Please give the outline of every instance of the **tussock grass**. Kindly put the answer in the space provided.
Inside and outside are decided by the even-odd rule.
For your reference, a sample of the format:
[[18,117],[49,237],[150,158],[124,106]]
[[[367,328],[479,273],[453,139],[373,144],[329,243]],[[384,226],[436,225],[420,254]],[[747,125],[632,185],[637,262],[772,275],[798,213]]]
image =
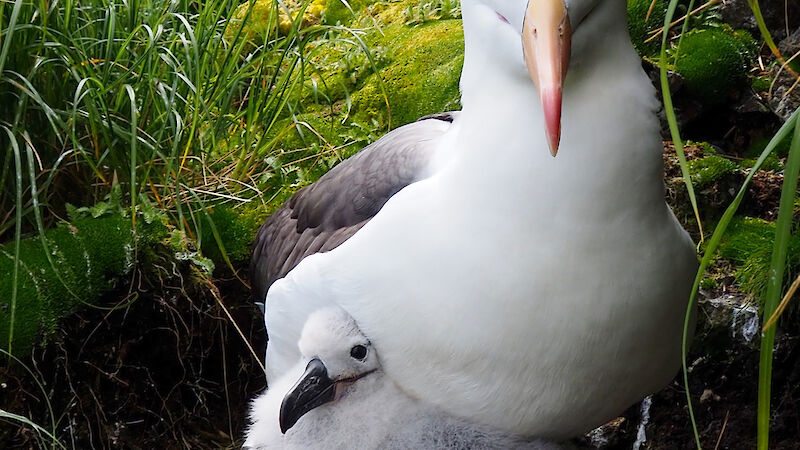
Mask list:
[[[144,0],[133,2],[100,0],[40,2],[13,0],[0,5],[0,242],[12,241],[8,248],[14,263],[10,299],[11,328],[1,344],[11,367],[19,284],[25,272],[21,250],[43,248],[37,259],[49,261],[53,281],[70,291],[70,270],[54,258],[45,231],[61,220],[122,214],[136,234],[136,221],[162,221],[171,231],[171,240],[180,240],[185,252],[196,267],[195,282],[217,293],[209,274],[213,265],[197,251],[207,249],[236,273],[228,251],[231,233],[236,237],[233,257],[240,261],[250,246],[242,227],[218,227],[217,219],[233,223],[245,209],[250,227],[257,217],[304,182],[301,173],[334,164],[341,157],[336,148],[324,142],[288,153],[281,150],[280,137],[301,127],[310,136],[321,135],[312,127],[295,119],[302,113],[300,92],[311,73],[319,72],[309,57],[314,49],[342,41],[374,60],[355,29],[304,20],[312,1],[294,1],[291,15],[275,13],[283,10],[278,0],[261,1],[258,27],[248,28],[256,6],[255,0]],[[48,405],[51,426],[42,426],[20,410],[0,411],[0,422],[22,424],[42,446],[62,446],[63,420],[76,407],[60,397],[55,413]],[[235,320],[235,307],[216,294],[208,308],[190,308],[189,317],[210,317],[206,311],[225,311],[219,319],[232,323],[231,341],[247,338]],[[152,272],[156,284],[176,274],[156,264],[151,270],[133,267],[130,284],[147,283],[142,274]],[[133,292],[113,308],[94,307],[102,318],[133,306],[139,292]],[[133,264],[147,264],[151,259],[133,245]],[[225,376],[237,357],[223,354],[221,366]],[[228,397],[228,378],[224,378],[226,403],[230,415],[237,396]],[[243,343],[260,366],[260,358],[247,341]],[[319,95],[328,96],[323,80]]]
[[[298,2],[294,16],[279,15],[280,3],[275,0],[266,17],[260,17],[257,36],[246,27],[257,2],[172,0],[25,2],[0,2],[0,19],[3,40],[0,49],[0,173],[0,242],[15,239],[17,249],[23,235],[40,234],[55,222],[68,216],[69,205],[92,206],[107,196],[115,186],[123,188],[133,229],[138,216],[155,208],[163,213],[167,223],[203,246],[203,240],[215,243],[228,267],[233,268],[209,211],[221,203],[240,207],[267,192],[267,199],[293,186],[286,182],[290,171],[319,164],[319,154],[339,155],[323,145],[277,158],[279,137],[301,125],[290,120],[298,114],[298,91],[309,74],[308,48],[320,40],[333,41],[355,33],[343,27],[303,23],[304,11],[312,2]],[[17,299],[13,294],[10,303],[13,315]],[[51,264],[57,277],[62,277],[56,264]],[[286,129],[274,130],[278,122]]]
[[[35,177],[18,184],[20,172],[14,164],[2,164],[0,198],[0,239],[7,239],[18,211],[22,211],[23,232],[39,229],[32,214],[34,193],[59,217],[66,202],[88,206],[103,198],[116,182],[123,185],[133,211],[142,195],[148,194],[178,227],[194,226],[198,210],[194,195],[204,202],[245,201],[256,194],[254,174],[264,168],[261,162],[271,144],[266,138],[277,121],[293,113],[291,91],[304,81],[304,51],[308,43],[335,32],[334,28],[320,25],[281,31],[276,13],[269,17],[257,38],[241,31],[245,27],[227,27],[239,4],[230,0],[214,0],[207,2],[156,0],[108,3],[94,0],[83,2],[25,3],[0,3],[4,39],[0,57],[0,100],[10,107],[0,110],[0,126],[4,126],[0,160],[11,162],[15,154],[31,149]],[[236,23],[246,24],[250,17],[248,8]],[[20,186],[23,190],[21,203],[16,201]]]
[[[765,302],[761,312],[765,321],[776,312],[781,295],[794,210],[794,200],[797,193],[798,174],[800,170],[800,110],[797,110],[784,124],[771,140],[754,164],[736,196],[719,221],[705,247],[691,294],[684,324],[683,353],[683,374],[689,413],[697,447],[701,448],[700,438],[694,414],[688,380],[688,368],[686,359],[691,311],[696,302],[698,289],[707,268],[716,256],[719,245],[745,194],[748,186],[756,172],[784,139],[793,134],[792,142],[787,161],[776,228],[776,235],[772,245],[772,253]],[[764,330],[761,335],[758,390],[757,445],[759,450],[766,450],[769,446],[771,384],[772,374],[772,358],[776,325]],[[670,28],[679,0],[670,0],[662,31],[662,45],[660,59],[662,92],[671,134],[674,141],[695,214],[700,222],[687,163],[682,150],[682,143],[671,99],[667,77],[667,68],[670,64],[667,57]],[[765,41],[784,69],[787,63],[777,50],[764,22],[757,0],[748,0]],[[673,55],[679,54],[681,42],[679,38]],[[691,0],[687,9],[691,10],[695,1]],[[686,31],[686,21],[680,36]]]

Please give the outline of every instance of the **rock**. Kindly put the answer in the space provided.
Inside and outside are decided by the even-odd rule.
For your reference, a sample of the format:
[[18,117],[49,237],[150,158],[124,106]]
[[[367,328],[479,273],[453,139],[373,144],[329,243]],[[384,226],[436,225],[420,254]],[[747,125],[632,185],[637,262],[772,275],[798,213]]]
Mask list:
[[[786,0],[762,0],[758,3],[768,29],[776,41],[785,38],[787,29],[791,30],[800,26],[800,9],[796,4],[788,6]],[[723,0],[717,10],[723,21],[735,28],[743,28],[755,34],[760,34],[754,15],[746,0]],[[788,15],[788,24],[786,20]]]
[[715,395],[711,389],[705,389],[701,395],[700,400],[701,404],[706,402],[710,400],[719,400],[719,396]]
[[[768,95],[768,103],[771,109],[784,121],[800,106],[800,89],[796,84],[798,80],[794,74],[777,64],[770,70],[770,79],[774,81]],[[778,47],[782,54],[787,58],[800,51],[800,27],[790,35],[779,42]],[[797,63],[793,66],[797,71]]]

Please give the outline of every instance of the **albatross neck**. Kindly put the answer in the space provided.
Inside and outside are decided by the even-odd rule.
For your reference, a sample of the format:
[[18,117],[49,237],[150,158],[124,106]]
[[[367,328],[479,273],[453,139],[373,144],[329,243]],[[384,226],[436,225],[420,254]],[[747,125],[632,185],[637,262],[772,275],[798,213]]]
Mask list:
[[485,6],[466,1],[464,6],[465,60],[461,83],[463,108],[454,144],[455,151],[449,172],[453,178],[463,178],[463,183],[473,183],[476,178],[496,178],[497,184],[516,190],[541,190],[544,185],[550,191],[574,193],[576,189],[589,190],[601,195],[622,195],[626,202],[650,202],[663,199],[661,145],[658,121],[655,112],[658,105],[653,87],[643,70],[627,33],[624,2],[608,1],[601,3],[577,28],[573,37],[572,59],[563,92],[562,139],[558,157],[551,157],[546,143],[542,110],[537,92],[524,67],[521,48],[507,45],[514,30],[488,13]]

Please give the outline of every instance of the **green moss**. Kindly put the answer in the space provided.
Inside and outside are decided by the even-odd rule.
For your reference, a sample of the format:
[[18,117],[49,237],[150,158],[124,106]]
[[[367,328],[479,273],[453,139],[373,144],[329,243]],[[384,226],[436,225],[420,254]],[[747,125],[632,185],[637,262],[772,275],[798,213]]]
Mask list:
[[[360,45],[348,39],[323,41],[318,43],[308,52],[307,56],[311,63],[308,67],[313,67],[305,83],[293,93],[294,101],[303,106],[306,110],[315,109],[325,115],[331,115],[330,107],[338,102],[346,100],[353,92],[357,91],[374,72],[383,68],[392,61],[392,55],[389,49],[379,43],[373,33],[366,37],[367,51]],[[341,105],[336,108],[347,110],[345,105]]]
[[[460,21],[450,20],[442,20],[404,29],[391,38],[388,34],[385,45],[391,48],[394,53],[393,63],[380,72],[391,112],[391,126],[396,127],[413,121],[424,115],[451,109],[459,109],[459,82],[461,70],[463,66],[463,34]],[[374,120],[382,127],[388,125],[389,121],[386,112],[386,102],[378,77],[372,77],[361,90],[353,94],[353,103],[359,119],[363,122]]]
[[[20,241],[20,256],[12,349],[17,355],[28,351],[39,336],[45,336],[53,331],[59,319],[73,311],[80,303],[91,303],[102,293],[112,286],[115,278],[128,272],[132,266],[134,247],[134,238],[130,219],[115,215],[98,218],[84,218],[75,220],[69,224],[63,223],[45,233],[46,251],[41,238],[37,237]],[[14,251],[13,242],[0,247],[0,346],[6,347],[9,340],[13,281]],[[137,237],[140,242],[146,242],[161,235],[165,229],[160,223],[141,227]]]
[[[14,328],[14,338],[12,344],[12,353],[21,354],[29,350],[39,333],[42,304],[36,277],[31,269],[24,262],[20,262],[18,276]],[[4,349],[8,348],[10,328],[14,262],[13,257],[13,246],[0,247],[0,299],[0,347]]]
[[373,1],[367,0],[350,0],[347,2],[351,8],[349,8],[340,0],[327,0],[324,10],[322,12],[323,22],[329,25],[335,25],[337,24],[348,25],[359,16],[356,15],[368,4],[373,3]]
[[[244,26],[243,33],[247,39],[257,42],[273,28],[277,20],[277,28],[282,34],[287,34],[305,2],[304,0],[281,0],[286,7],[286,10],[278,5],[278,0],[256,0],[251,7],[250,1],[246,1],[239,5],[233,15],[225,34],[228,39],[232,38],[239,29],[240,25],[250,12],[247,22]],[[323,12],[326,8],[326,0],[312,0],[304,10],[301,27],[318,24],[322,21]],[[291,15],[285,13],[287,8]]]
[[712,144],[703,141],[699,142],[690,140],[687,140],[685,144],[687,146],[694,146],[698,148],[704,156],[715,155],[717,154],[717,151]]
[[[784,169],[783,163],[773,154],[769,155],[761,166],[761,170],[772,171],[780,171]],[[748,158],[750,159],[745,159],[740,162],[740,167],[745,168],[750,168],[754,166],[757,160],[756,158]]]
[[689,161],[689,169],[693,183],[698,186],[702,186],[716,181],[727,175],[732,174],[740,169],[737,164],[724,157],[716,155],[711,155],[695,160]]
[[727,231],[719,247],[719,255],[725,258],[740,263],[744,261],[752,254],[760,251],[765,248],[771,248],[772,241],[774,238],[774,224],[770,222],[757,218],[741,217],[735,217],[728,226]]
[[744,31],[733,32],[723,28],[716,28],[695,31],[688,33],[683,36],[675,68],[683,78],[688,92],[703,102],[714,104],[725,100],[728,94],[740,86],[745,82],[750,59],[752,55],[752,37]]
[[[746,156],[750,158],[758,158],[765,149],[772,137],[764,137],[762,138],[753,139],[745,153]],[[791,146],[792,137],[792,133],[788,133],[786,137],[778,143],[772,154],[781,157],[787,157]]]
[[648,56],[653,57],[659,53],[661,45],[661,38],[656,38],[649,42],[644,42],[651,36],[650,32],[657,29],[663,25],[667,7],[667,2],[663,0],[657,0],[648,18],[647,14],[653,1],[650,0],[627,0],[628,28],[633,44],[637,51],[642,56]]
[[[342,124],[334,118],[332,119],[328,110],[324,108],[313,108],[310,111],[296,115],[292,118],[285,119],[280,123],[279,130],[287,130],[280,142],[279,147],[287,150],[305,148],[316,145],[322,145],[337,146],[342,144],[342,140],[340,134],[343,128]],[[293,127],[292,128],[292,124],[297,124]]]
[[[765,292],[769,268],[771,261],[776,224],[759,219],[746,217],[735,217],[731,222],[719,246],[719,253],[720,257],[730,260],[736,268],[736,279],[742,290],[748,295],[760,300]],[[788,250],[787,271],[788,275],[784,277],[784,283],[788,286],[800,270],[800,234],[796,234],[791,237]]]
[[771,85],[771,79],[767,76],[759,76],[752,79],[751,85],[752,89],[756,92],[764,92],[768,91]]
[[[743,53],[746,58],[753,58],[759,53],[759,43],[747,30],[733,30],[732,32],[733,36],[737,39],[740,51]],[[731,31],[727,26],[723,26],[723,30]]]
[[712,289],[716,288],[718,284],[716,280],[712,278],[703,278],[700,283],[700,288],[708,290],[708,289]]
[[202,253],[213,261],[216,266],[222,266],[226,264],[221,251],[213,234],[209,221],[213,221],[214,226],[224,247],[229,260],[233,262],[246,262],[250,256],[253,238],[264,217],[263,211],[256,207],[235,208],[225,205],[220,205],[212,209],[209,213],[209,218],[203,220],[201,249]]

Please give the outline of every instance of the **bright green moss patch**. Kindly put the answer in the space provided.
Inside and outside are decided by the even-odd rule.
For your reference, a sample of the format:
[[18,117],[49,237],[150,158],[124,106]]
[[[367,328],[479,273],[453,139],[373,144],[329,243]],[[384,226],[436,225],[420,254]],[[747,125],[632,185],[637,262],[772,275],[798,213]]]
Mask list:
[[703,102],[714,104],[725,100],[730,93],[745,82],[750,60],[754,53],[754,40],[746,31],[733,32],[723,27],[689,32],[683,36],[675,68],[683,78],[688,92]]
[[312,0],[303,11],[306,2],[302,0],[282,0],[284,8],[279,4],[278,0],[259,0],[252,3],[252,10],[250,1],[243,2],[235,11],[226,34],[230,39],[250,12],[243,29],[243,35],[256,39],[267,34],[277,21],[278,30],[285,35],[291,28],[293,22],[303,10],[301,27],[318,24],[322,21],[323,12],[326,8],[326,0]]
[[210,209],[208,218],[202,221],[202,233],[201,250],[204,256],[208,257],[218,266],[226,265],[225,260],[212,231],[211,220],[218,234],[228,258],[232,262],[246,262],[250,256],[253,237],[264,218],[265,212],[256,207],[235,208],[225,205],[221,205]]
[[756,92],[765,92],[769,90],[771,85],[771,79],[767,76],[759,76],[752,79],[751,85],[752,89]]
[[695,160],[689,161],[689,169],[694,185],[702,186],[716,181],[727,175],[732,174],[739,170],[738,165],[732,161],[719,155],[711,155]]
[[714,278],[706,277],[701,280],[700,284],[700,288],[708,290],[716,288],[718,286],[718,282]]
[[347,2],[350,8],[341,1],[343,0],[327,0],[325,3],[325,7],[322,13],[324,23],[331,25],[341,24],[344,25],[348,25],[359,16],[356,15],[367,5],[374,2],[370,0],[348,0]]
[[659,52],[661,45],[661,41],[660,36],[648,42],[644,42],[651,36],[651,32],[663,26],[667,7],[667,3],[663,0],[657,0],[649,16],[646,15],[650,9],[652,0],[627,0],[628,28],[632,42],[638,53],[642,56],[648,56],[653,57]]
[[[776,224],[759,219],[746,217],[735,217],[731,222],[719,247],[719,256],[731,261],[736,268],[736,279],[742,290],[748,295],[760,300],[765,291],[773,248],[773,243]],[[784,277],[784,284],[788,286],[800,270],[800,235],[794,234],[790,240],[788,252],[787,271],[788,275]]]
[[740,263],[744,261],[751,255],[771,246],[774,236],[774,224],[761,219],[745,217],[735,217],[728,226],[727,231],[719,247],[719,255],[725,258]]
[[[463,64],[463,33],[460,21],[450,20],[442,20],[403,30],[392,38],[387,38],[385,43],[394,53],[393,62],[379,73],[390,105],[391,123],[392,128],[414,121],[423,115],[460,108],[459,78]],[[365,86],[353,95],[353,104],[357,112],[357,116],[363,121],[368,118],[377,121],[380,127],[390,123],[386,113],[384,93],[377,77],[372,77]]]
[[[12,351],[16,354],[21,354],[29,350],[38,337],[52,332],[60,318],[73,311],[80,303],[92,303],[103,292],[111,287],[114,279],[130,270],[134,256],[134,238],[130,219],[115,215],[107,217],[78,219],[69,224],[62,224],[44,234],[45,246],[40,238],[32,238],[21,241],[12,344]],[[14,243],[0,245],[0,345],[7,349],[11,330],[11,319],[14,260]],[[142,228],[138,233],[138,242],[145,242],[160,234],[163,226],[154,225]]]

